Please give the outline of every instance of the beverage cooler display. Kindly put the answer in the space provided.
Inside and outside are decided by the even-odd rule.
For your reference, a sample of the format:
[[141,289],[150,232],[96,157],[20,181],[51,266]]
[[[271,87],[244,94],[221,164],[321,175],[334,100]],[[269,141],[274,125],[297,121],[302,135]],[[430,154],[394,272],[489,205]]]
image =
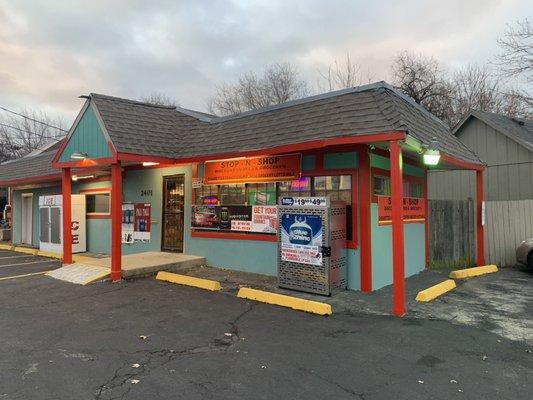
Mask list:
[[331,202],[329,198],[302,198],[284,197],[279,200],[278,215],[278,281],[279,287],[325,295],[329,295],[338,290],[345,290],[347,285],[346,268],[346,203],[337,201]]

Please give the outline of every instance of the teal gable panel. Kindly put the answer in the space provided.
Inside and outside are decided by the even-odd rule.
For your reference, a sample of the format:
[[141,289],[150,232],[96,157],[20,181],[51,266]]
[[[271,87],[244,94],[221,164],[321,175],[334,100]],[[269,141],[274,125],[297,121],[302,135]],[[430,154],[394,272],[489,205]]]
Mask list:
[[316,163],[316,159],[315,155],[306,155],[302,157],[302,170],[305,171],[314,170],[315,168]]
[[[387,158],[379,155],[371,154],[370,157],[370,161],[371,167],[378,168],[386,170],[390,170],[390,160]],[[421,168],[408,164],[404,162],[403,165],[403,169],[404,175],[408,175],[412,176],[421,177],[421,178],[425,177],[425,169]]]
[[324,159],[324,169],[343,169],[358,168],[358,152],[342,152],[340,153],[329,153],[325,154]]
[[70,157],[72,153],[79,152],[87,153],[89,158],[94,159],[111,157],[112,154],[101,126],[92,107],[90,105],[85,111],[69,140],[66,146],[63,150],[59,159],[60,162],[68,162],[73,160]]

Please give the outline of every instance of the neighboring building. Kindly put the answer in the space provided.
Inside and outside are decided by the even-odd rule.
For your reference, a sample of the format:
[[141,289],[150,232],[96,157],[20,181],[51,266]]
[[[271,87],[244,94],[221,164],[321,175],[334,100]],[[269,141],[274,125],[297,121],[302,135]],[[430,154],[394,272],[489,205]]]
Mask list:
[[[517,245],[527,237],[533,237],[533,120],[507,117],[502,115],[474,110],[465,116],[452,131],[457,138],[486,163],[485,180],[486,219],[488,230],[486,236],[486,257],[489,262],[506,265],[514,263],[514,251]],[[475,176],[465,171],[432,171],[429,175],[429,200],[462,200],[475,197]]]
[[[456,126],[453,131],[457,138],[486,163],[485,182],[485,201],[528,200],[533,199],[533,120],[518,118],[511,118],[497,114],[478,111],[470,111]],[[435,171],[430,174],[431,178],[429,184],[429,199],[454,199],[459,200],[475,197],[474,175],[464,171]]]
[[[39,246],[39,200],[55,204],[56,198],[42,196],[63,194],[63,203],[70,204],[71,193],[86,195],[86,251],[112,254],[112,280],[121,279],[121,255],[149,251],[178,251],[205,257],[210,265],[277,276],[278,238],[272,228],[276,223],[275,206],[282,197],[326,197],[347,202],[347,235],[345,243],[347,266],[345,281],[349,289],[368,292],[392,283],[399,284],[395,296],[403,296],[402,278],[422,271],[427,265],[427,226],[423,212],[427,197],[426,168],[421,161],[421,151],[435,136],[440,142],[441,168],[483,170],[483,163],[453,136],[444,123],[388,84],[378,83],[324,94],[226,117],[217,117],[180,108],[159,106],[97,94],[90,95],[60,148],[0,166],[0,186],[13,186],[14,225],[13,242]],[[274,214],[255,230],[249,218],[253,206],[268,206],[260,211]],[[405,215],[402,222],[402,192],[419,206],[419,215]],[[124,228],[138,213],[149,216],[148,220],[134,221],[137,239],[127,243],[131,238]],[[67,229],[62,243],[64,260],[68,263],[72,255],[71,230]],[[232,211],[238,214],[237,224],[221,223]],[[71,227],[70,210],[64,209],[62,226]],[[401,297],[397,297],[395,312],[401,315],[403,308]],[[306,272],[310,280],[319,273],[310,266]],[[254,168],[233,168],[237,161]],[[479,263],[483,262],[481,245]]]

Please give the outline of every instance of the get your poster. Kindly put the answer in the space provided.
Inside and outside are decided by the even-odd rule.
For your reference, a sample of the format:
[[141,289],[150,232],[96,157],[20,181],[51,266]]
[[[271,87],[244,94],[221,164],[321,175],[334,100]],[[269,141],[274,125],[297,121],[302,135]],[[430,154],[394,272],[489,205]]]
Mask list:
[[323,261],[321,252],[323,231],[322,228],[322,217],[317,215],[293,214],[282,214],[281,219],[281,234],[280,240],[281,260],[286,261],[312,265],[321,266]]
[[134,228],[133,237],[134,241],[150,242],[151,236],[151,203],[136,203],[134,206]]

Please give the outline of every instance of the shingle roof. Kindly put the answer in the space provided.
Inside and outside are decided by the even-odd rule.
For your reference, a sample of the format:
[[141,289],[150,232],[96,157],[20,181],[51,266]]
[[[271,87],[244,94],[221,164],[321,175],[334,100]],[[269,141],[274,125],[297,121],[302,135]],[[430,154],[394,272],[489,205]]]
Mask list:
[[153,105],[97,94],[89,95],[101,116],[106,129],[118,152],[164,156],[178,159],[267,149],[279,146],[315,140],[396,131],[405,131],[427,145],[434,136],[438,139],[442,151],[463,161],[481,163],[477,157],[451,133],[447,125],[400,92],[384,82],[378,83],[332,92],[265,108],[225,117],[219,117],[183,109]]
[[55,175],[60,176],[60,171],[59,170],[52,168],[52,161],[57,151],[55,148],[53,150],[44,152],[36,155],[28,156],[5,162],[0,165],[0,182],[4,182],[31,178],[38,177],[42,177]]
[[[220,117],[181,108],[154,105],[95,93],[89,96],[102,120],[106,131],[118,152],[181,159],[259,150],[316,140],[404,130],[424,144],[428,144],[436,136],[442,152],[464,161],[481,164],[477,156],[452,134],[445,124],[411,99],[384,82],[372,84],[328,93],[230,116]],[[29,156],[0,165],[0,182],[59,174],[58,170],[52,168],[51,163],[56,150],[47,151],[40,154]]]
[[533,120],[522,118],[512,118],[499,114],[475,110],[473,110],[461,120],[454,129],[453,132],[455,135],[470,117],[476,117],[504,135],[515,141],[529,150],[533,152]]

